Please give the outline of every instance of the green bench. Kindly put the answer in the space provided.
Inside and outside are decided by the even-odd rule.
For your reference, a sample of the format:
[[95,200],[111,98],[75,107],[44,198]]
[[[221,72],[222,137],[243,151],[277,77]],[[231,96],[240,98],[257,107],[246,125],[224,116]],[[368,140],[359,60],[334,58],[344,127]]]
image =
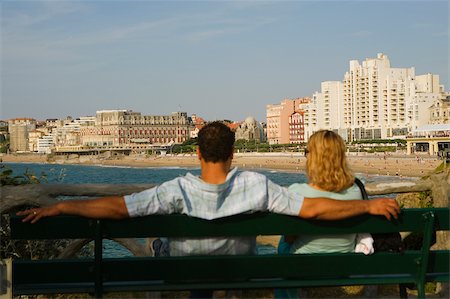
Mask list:
[[[419,297],[425,298],[424,282],[450,282],[450,250],[429,251],[433,231],[449,231],[449,208],[431,208],[427,209],[404,209],[398,220],[388,221],[382,217],[366,215],[336,222],[308,221],[294,217],[265,213],[239,215],[210,221],[179,215],[158,215],[117,221],[111,220],[97,220],[68,216],[46,218],[36,224],[22,223],[20,217],[11,216],[11,235],[13,239],[93,239],[95,243],[95,259],[13,260],[13,295],[63,293],[91,293],[98,297],[107,292],[134,291],[150,291],[208,289],[243,289],[359,285],[371,285],[412,283],[417,286]],[[351,253],[290,255],[258,255],[158,257],[102,258],[102,239],[107,238],[153,237],[157,236],[178,237],[278,235],[283,234],[318,234],[366,232],[424,232],[422,249],[402,252],[378,252],[369,256]]]

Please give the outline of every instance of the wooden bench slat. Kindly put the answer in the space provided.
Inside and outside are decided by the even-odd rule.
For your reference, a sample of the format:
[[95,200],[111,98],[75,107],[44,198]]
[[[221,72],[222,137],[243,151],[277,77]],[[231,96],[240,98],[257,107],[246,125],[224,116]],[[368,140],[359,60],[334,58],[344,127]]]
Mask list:
[[[285,279],[294,279],[308,281],[330,277],[346,277],[347,283],[353,279],[355,283],[363,278],[377,275],[390,276],[413,275],[417,269],[413,263],[421,254],[416,251],[408,251],[403,254],[379,253],[369,256],[358,254],[315,254],[276,256],[278,255],[254,256],[225,256],[189,257],[149,258],[125,258],[107,259],[103,260],[104,277],[105,283],[121,282],[155,281],[203,281],[234,281],[254,279],[270,279],[279,277]],[[52,282],[57,283],[89,282],[93,280],[93,259],[78,260],[20,261],[15,261],[14,281],[16,285],[24,285],[39,282],[43,284]],[[430,263],[427,271],[436,275],[440,272],[448,271],[449,251],[431,251],[430,256]],[[253,269],[260,269],[257,273]]]
[[[295,217],[266,213],[258,213],[233,216],[209,221],[184,215],[157,215],[121,220],[101,220],[103,236],[107,238],[154,237],[180,237],[231,236],[243,236],[293,234],[340,234],[362,232],[369,232],[373,233],[407,231],[420,231],[424,228],[420,220],[424,209],[405,209],[398,220],[388,221],[383,217],[371,217],[361,216],[339,221],[309,221]],[[95,238],[95,220],[71,216],[63,216],[43,219],[34,225],[21,222],[22,217],[12,216],[11,221],[12,239],[62,239]],[[435,224],[436,230],[449,230],[450,222],[447,208],[433,208],[426,210],[433,212],[438,220]]]
[[[15,296],[24,295],[47,294],[53,294],[58,293],[62,294],[81,293],[93,293],[95,289],[94,282],[87,282],[85,283],[50,283],[46,284],[40,283],[31,283],[27,284],[13,285],[13,292]],[[54,291],[57,290],[57,292]]]

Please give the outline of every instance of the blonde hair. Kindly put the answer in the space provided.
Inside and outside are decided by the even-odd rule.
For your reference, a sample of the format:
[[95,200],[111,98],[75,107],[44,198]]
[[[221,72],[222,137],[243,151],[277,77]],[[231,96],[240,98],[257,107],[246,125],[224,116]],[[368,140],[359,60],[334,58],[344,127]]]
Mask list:
[[342,138],[337,134],[331,131],[326,130],[322,130],[313,134],[310,138],[307,145],[308,151],[306,170],[309,182],[324,190],[334,192],[340,192],[350,187],[354,182],[354,176],[349,169],[345,153],[346,147]]

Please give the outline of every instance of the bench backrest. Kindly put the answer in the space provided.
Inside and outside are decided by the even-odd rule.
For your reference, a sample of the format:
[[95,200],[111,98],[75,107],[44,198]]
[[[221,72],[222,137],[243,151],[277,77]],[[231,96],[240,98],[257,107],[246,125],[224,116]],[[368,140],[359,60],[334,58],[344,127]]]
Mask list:
[[[239,215],[210,221],[179,215],[156,215],[119,221],[109,220],[95,220],[77,217],[65,216],[44,219],[34,225],[22,223],[20,217],[11,217],[11,234],[13,239],[73,239],[86,238],[95,240],[95,259],[89,260],[14,261],[14,294],[50,293],[57,292],[95,292],[98,297],[105,291],[142,290],[167,290],[212,288],[216,289],[272,287],[291,287],[325,285],[378,284],[398,282],[415,282],[422,290],[425,280],[449,281],[449,250],[429,252],[433,230],[449,231],[450,221],[449,208],[432,208],[427,209],[404,209],[398,220],[388,221],[382,217],[365,215],[340,221],[309,221],[294,217],[265,213]],[[204,256],[149,258],[124,258],[102,259],[102,238],[155,237],[195,237],[318,234],[404,232],[408,231],[424,233],[422,249],[400,253],[378,253],[371,256],[349,253],[275,256]]]

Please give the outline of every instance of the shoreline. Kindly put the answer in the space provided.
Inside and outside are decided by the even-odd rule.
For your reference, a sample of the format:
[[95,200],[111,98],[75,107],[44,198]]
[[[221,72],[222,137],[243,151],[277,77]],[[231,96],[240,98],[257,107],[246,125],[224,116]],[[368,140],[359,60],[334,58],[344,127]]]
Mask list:
[[[121,167],[166,167],[199,168],[199,163],[196,155],[151,156],[137,155],[104,157],[106,156],[81,156],[75,155],[50,157],[46,155],[38,154],[2,154],[0,158],[2,162],[17,163],[33,163],[64,164]],[[408,156],[400,154],[391,154],[387,155],[381,154],[373,154],[359,153],[359,155],[349,155],[348,158],[349,165],[353,172],[367,176],[423,177],[433,172],[436,167],[443,162],[434,157],[424,156]],[[263,169],[287,172],[305,172],[306,163],[306,159],[302,154],[296,153],[247,153],[243,154],[235,153],[233,161],[233,165],[245,170],[259,169]]]

